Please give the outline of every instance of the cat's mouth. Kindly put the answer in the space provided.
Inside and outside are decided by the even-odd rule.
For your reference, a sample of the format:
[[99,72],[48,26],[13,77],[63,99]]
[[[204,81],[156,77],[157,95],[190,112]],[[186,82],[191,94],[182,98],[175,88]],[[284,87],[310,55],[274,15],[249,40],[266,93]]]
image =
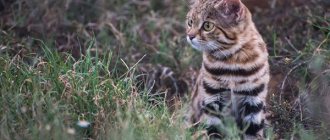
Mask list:
[[190,39],[187,35],[187,40],[190,45],[195,49],[201,51],[205,51],[205,49],[198,39],[194,38],[195,39]]
[[198,38],[190,39],[187,35],[187,40],[190,45],[195,49],[200,50],[198,51],[203,51],[208,52],[216,50],[220,48],[221,48],[221,46],[215,42],[213,41],[205,41],[197,39]]

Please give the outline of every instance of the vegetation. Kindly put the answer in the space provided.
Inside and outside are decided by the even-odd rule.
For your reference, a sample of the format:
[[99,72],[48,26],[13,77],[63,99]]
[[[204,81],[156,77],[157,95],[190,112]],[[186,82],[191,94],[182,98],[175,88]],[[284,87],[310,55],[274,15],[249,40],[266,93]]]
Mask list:
[[[185,15],[188,10],[187,2],[183,0],[70,0],[66,1],[50,0],[2,0],[0,6],[0,139],[128,139],[193,139],[191,132],[184,128],[183,118],[190,91],[197,75],[201,60],[200,53],[192,49],[185,41]],[[269,96],[268,117],[272,125],[267,131],[267,139],[329,139],[330,89],[330,14],[329,3],[322,0],[280,1],[274,4],[250,1],[246,1],[253,12],[255,23],[268,44],[272,77]],[[230,117],[226,119],[225,139],[238,139],[239,132]],[[299,4],[303,1],[304,5]]]

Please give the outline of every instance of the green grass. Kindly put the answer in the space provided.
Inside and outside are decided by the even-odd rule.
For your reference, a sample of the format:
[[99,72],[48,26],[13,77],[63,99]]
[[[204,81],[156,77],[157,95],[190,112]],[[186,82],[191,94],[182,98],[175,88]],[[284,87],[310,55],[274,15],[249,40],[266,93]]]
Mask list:
[[[155,139],[159,138],[174,139],[181,139],[186,137],[186,134],[179,124],[181,118],[173,119],[178,115],[168,113],[165,104],[159,104],[158,106],[148,103],[147,99],[149,93],[149,89],[140,89],[135,83],[138,75],[134,75],[135,67],[127,67],[126,73],[116,77],[116,68],[109,68],[115,64],[110,53],[102,58],[95,56],[91,56],[88,49],[86,56],[76,61],[69,55],[64,54],[67,58],[62,60],[62,55],[53,50],[43,44],[43,55],[30,55],[29,58],[23,58],[19,56],[12,58],[6,55],[1,55],[0,60],[0,89],[1,93],[0,104],[2,106],[0,112],[1,119],[0,130],[0,139],[62,139],[81,138],[112,139]],[[86,128],[79,127],[76,123],[84,119],[92,124]],[[31,64],[24,63],[23,59],[34,59]],[[75,135],[68,133],[68,129],[75,129]],[[90,47],[93,47],[91,42]]]

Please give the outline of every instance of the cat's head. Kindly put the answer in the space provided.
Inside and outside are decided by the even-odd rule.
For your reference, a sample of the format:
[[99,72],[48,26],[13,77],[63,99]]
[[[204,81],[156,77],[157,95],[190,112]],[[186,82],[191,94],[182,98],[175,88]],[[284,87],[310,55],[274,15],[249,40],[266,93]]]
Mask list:
[[208,52],[216,50],[223,50],[228,49],[238,43],[239,39],[238,36],[251,20],[251,15],[247,8],[243,4],[240,0],[191,0],[190,10],[187,15],[186,26],[187,39],[190,44],[195,48],[199,50]]

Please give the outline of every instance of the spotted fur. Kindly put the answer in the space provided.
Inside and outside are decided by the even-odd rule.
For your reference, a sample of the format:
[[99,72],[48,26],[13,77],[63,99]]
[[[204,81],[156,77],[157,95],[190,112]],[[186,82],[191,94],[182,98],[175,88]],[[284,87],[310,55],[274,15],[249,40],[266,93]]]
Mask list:
[[240,0],[195,0],[191,2],[190,10],[187,15],[187,40],[192,47],[203,52],[203,61],[199,76],[193,91],[188,119],[191,125],[197,125],[202,123],[208,127],[209,132],[215,133],[213,128],[218,125],[222,124],[221,117],[225,115],[232,115],[240,128],[245,130],[245,139],[250,139],[263,138],[263,130],[266,121],[265,114],[265,109],[268,84],[270,78],[269,73],[268,55],[265,43],[256,28],[252,20],[250,12]]

